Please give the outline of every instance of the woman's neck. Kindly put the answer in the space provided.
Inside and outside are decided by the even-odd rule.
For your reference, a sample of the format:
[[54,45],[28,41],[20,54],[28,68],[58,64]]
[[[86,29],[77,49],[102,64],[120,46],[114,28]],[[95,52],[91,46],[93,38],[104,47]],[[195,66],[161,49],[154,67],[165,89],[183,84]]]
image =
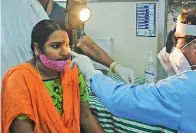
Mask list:
[[59,77],[60,77],[60,73],[43,65],[39,59],[35,59],[35,66],[37,70],[37,71],[40,75],[43,81],[44,80],[53,79]]

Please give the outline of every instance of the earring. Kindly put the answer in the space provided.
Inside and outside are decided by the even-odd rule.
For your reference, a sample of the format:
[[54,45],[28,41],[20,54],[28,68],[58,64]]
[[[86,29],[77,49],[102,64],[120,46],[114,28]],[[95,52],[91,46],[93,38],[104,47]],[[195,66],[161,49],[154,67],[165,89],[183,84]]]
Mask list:
[[60,53],[61,56],[66,55],[64,53]]
[[36,57],[34,58],[39,59],[37,58],[41,55],[39,54],[34,56]]

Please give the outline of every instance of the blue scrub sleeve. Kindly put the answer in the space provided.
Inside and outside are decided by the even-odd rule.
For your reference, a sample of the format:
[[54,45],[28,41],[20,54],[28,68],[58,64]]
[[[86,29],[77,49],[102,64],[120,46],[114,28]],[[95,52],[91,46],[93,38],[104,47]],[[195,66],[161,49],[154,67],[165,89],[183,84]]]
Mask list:
[[175,87],[176,85],[174,81],[176,79],[166,79],[161,81],[156,84],[153,83],[140,85],[128,84],[121,82],[117,82],[106,76],[102,74],[97,74],[92,77],[91,82],[91,86],[93,91],[99,99],[104,106],[113,114],[117,116],[122,118],[134,120],[153,125],[160,125],[175,129],[178,129],[180,124],[181,114],[180,98],[179,97],[178,91]]

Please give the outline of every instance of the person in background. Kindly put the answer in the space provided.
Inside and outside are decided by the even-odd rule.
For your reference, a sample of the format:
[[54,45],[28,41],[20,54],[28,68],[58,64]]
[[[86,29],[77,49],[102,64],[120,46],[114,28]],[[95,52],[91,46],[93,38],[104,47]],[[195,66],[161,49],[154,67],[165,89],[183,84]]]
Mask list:
[[44,19],[49,19],[43,8],[39,2],[40,1],[34,0],[19,0],[15,1],[3,0],[1,4],[1,12],[2,10],[1,19],[1,49],[3,49],[1,52],[1,80],[3,76],[8,70],[8,69],[20,63],[22,63],[32,58],[31,49],[30,50],[31,37],[31,33],[34,26],[40,21]]
[[105,133],[101,126],[92,114],[88,105],[88,95],[86,89],[86,83],[83,76],[77,66],[74,66],[73,70],[69,70],[70,58],[70,53],[69,39],[65,27],[57,22],[52,20],[42,20],[34,26],[31,37],[31,49],[32,49],[34,58],[22,64],[20,64],[10,69],[3,78],[2,83],[2,132],[5,133],[73,133],[80,133],[80,127],[83,133]]
[[154,83],[139,85],[120,83],[115,81],[108,77],[104,75],[99,71],[94,69],[93,65],[88,57],[72,52],[71,53],[75,58],[71,61],[70,68],[73,68],[73,64],[77,64],[86,79],[90,83],[92,90],[99,99],[104,106],[113,114],[121,118],[129,119],[139,121],[147,124],[154,125],[160,125],[168,127],[177,130],[182,133],[196,133],[196,113],[193,111],[196,110],[196,69],[196,9],[188,13],[182,18],[181,18],[177,24],[175,36],[177,39],[177,45],[172,50],[168,58],[174,70],[177,74],[169,77],[158,82],[156,84]]
[[[99,47],[89,36],[84,33],[83,40],[82,38],[81,43],[78,48],[78,52],[86,55],[95,61],[100,63],[110,68],[115,64],[117,64],[111,71],[118,74],[124,82],[129,83],[134,82],[134,74],[132,70],[128,68],[126,68],[122,66],[118,63],[114,61],[111,57],[108,56],[106,52]],[[67,20],[66,19],[67,12],[66,10],[68,9],[65,9],[53,0],[39,0],[41,4],[47,13],[50,19],[58,21],[64,24],[65,24]],[[81,34],[81,29],[78,29],[77,31],[77,35],[78,39],[80,38]],[[68,33],[71,36],[71,30],[69,30]],[[69,1],[70,0],[68,0],[66,5],[68,5]],[[69,41],[72,42],[72,41],[73,40]],[[71,39],[71,37],[69,38]]]

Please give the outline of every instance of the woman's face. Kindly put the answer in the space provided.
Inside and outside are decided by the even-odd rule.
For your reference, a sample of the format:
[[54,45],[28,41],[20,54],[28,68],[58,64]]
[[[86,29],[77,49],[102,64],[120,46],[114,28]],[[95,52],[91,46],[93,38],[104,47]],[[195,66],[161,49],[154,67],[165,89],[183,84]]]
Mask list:
[[43,54],[44,54],[50,59],[55,61],[60,60],[65,60],[69,59],[70,55],[70,51],[69,40],[68,34],[65,31],[59,30],[57,31],[56,31],[50,35],[44,46],[43,50]]

